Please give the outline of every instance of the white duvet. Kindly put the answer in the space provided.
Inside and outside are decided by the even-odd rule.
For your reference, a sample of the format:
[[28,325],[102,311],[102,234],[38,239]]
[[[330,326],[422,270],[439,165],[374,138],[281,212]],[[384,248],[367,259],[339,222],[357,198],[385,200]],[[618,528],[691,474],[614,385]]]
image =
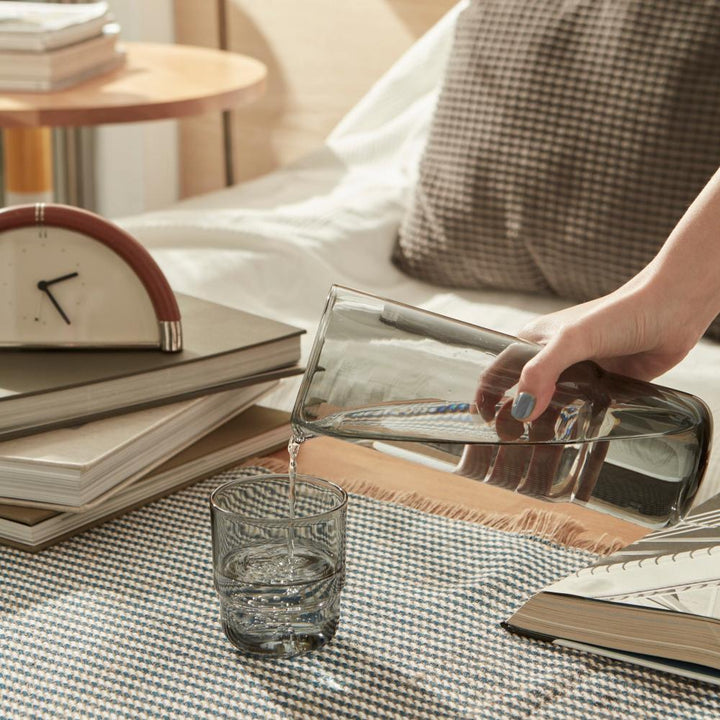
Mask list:
[[[409,200],[452,38],[454,22],[462,2],[403,56],[336,128],[321,148],[300,162],[252,182],[184,201],[166,210],[124,219],[119,222],[150,250],[176,290],[284,320],[307,329],[302,350],[307,354],[329,287],[335,283],[389,297],[511,334],[533,316],[560,308],[567,303],[558,299],[503,292],[451,291],[413,280],[399,272],[389,260],[395,235]],[[702,341],[681,364],[657,381],[696,394],[708,404],[715,415],[720,411],[720,344]],[[698,501],[716,493],[720,478],[719,462],[714,452]],[[291,407],[297,383],[289,382],[271,400],[276,406]]]

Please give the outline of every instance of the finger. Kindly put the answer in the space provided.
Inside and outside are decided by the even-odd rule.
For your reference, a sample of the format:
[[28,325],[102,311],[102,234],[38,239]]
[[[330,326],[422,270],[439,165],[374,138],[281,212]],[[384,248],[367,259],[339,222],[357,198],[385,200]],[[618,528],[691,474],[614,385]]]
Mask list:
[[522,444],[514,445],[500,445],[496,459],[487,482],[492,485],[512,490],[516,489],[522,482],[528,473],[533,454],[533,446]]
[[496,444],[480,444],[476,445],[465,445],[462,455],[454,473],[469,478],[482,481],[486,479],[495,459],[498,447]]
[[517,488],[518,492],[529,495],[540,497],[551,497],[553,487],[557,480],[558,471],[562,457],[564,447],[556,445],[540,445],[533,446],[533,453],[527,474]]
[[476,403],[482,416],[487,422],[495,417],[497,406],[510,388],[517,384],[523,367],[527,362],[537,351],[537,346],[528,343],[518,342],[510,345],[501,352],[483,372],[480,377],[476,394]]
[[528,435],[529,442],[540,443],[533,446],[533,454],[528,471],[517,489],[521,493],[543,497],[550,496],[555,481],[562,456],[563,446],[542,444],[556,439],[556,424],[561,411],[561,405],[552,404],[537,420],[530,425]]
[[[532,447],[522,444],[500,445],[487,482],[493,485],[514,490],[525,477],[529,469],[532,456]],[[514,419],[511,414],[512,404],[508,399],[500,408],[495,419],[495,428],[499,439],[504,442],[511,443],[521,437],[525,430],[524,424]]]
[[495,429],[499,439],[504,442],[512,442],[521,437],[525,430],[524,424],[516,419],[512,416],[512,403],[509,399],[499,408],[495,421]]
[[570,332],[564,332],[555,337],[524,365],[520,375],[515,405],[513,414],[516,419],[531,422],[538,418],[549,406],[556,388],[556,384],[561,373],[576,363],[587,358],[587,352],[582,340],[574,340]]

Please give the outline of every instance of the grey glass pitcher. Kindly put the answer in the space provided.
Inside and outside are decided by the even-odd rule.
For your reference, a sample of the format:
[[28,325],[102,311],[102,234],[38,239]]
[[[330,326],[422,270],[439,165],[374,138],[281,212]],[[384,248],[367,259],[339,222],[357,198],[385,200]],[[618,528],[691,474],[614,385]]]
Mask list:
[[475,479],[548,500],[579,502],[653,528],[676,522],[689,509],[706,469],[713,424],[707,407],[697,396],[608,373],[592,362],[577,363],[562,374],[549,409],[533,423],[520,423],[509,414],[522,366],[540,349],[535,344],[400,303],[338,286],[331,288],[291,418],[296,432],[305,437],[324,435],[357,441],[394,451]]

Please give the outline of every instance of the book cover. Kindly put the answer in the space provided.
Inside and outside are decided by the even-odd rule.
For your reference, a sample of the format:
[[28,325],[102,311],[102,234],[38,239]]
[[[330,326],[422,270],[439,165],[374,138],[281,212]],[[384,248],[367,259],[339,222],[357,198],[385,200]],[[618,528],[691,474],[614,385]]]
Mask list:
[[104,26],[111,18],[108,3],[103,1],[96,2],[67,4],[35,2],[19,2],[4,0],[0,2],[0,50],[19,50],[39,52],[71,44],[99,34]]
[[305,331],[284,323],[204,300],[177,293],[183,324],[184,346],[180,353],[168,353],[152,350],[32,350],[0,349],[0,438],[6,439],[137,409],[280,378],[302,372],[296,364],[300,356],[300,335]]
[[36,552],[67,538],[181,489],[200,480],[236,465],[247,458],[285,446],[291,433],[289,413],[256,405],[229,420],[121,491],[107,498],[104,502],[90,506],[81,512],[71,513],[38,508],[0,505],[0,542],[27,551]]
[[75,512],[87,509],[88,503],[97,502],[122,488],[260,399],[278,383],[270,382],[208,395],[188,400],[106,418],[84,424],[0,442],[0,502]]
[[654,532],[624,549],[551,585],[528,600],[505,624],[509,630],[630,662],[720,684],[720,647],[715,640],[720,627],[720,495],[696,507],[681,523]]

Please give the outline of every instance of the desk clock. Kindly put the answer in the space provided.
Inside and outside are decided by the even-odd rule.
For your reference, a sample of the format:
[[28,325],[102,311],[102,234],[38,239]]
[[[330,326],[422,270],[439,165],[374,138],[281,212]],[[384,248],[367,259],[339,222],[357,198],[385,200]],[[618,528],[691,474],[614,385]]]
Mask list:
[[89,211],[65,205],[40,203],[10,207],[0,210],[0,347],[78,349],[144,348],[173,352],[182,350],[182,333],[180,313],[175,296],[163,272],[149,253],[137,240],[116,225]]

